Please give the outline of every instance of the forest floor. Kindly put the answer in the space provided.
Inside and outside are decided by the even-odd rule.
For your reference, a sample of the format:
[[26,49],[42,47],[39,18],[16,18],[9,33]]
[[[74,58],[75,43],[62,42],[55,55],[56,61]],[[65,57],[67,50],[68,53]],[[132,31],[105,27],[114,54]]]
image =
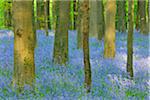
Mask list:
[[50,32],[51,34],[47,37],[45,36],[43,31],[37,31],[37,43],[35,51],[36,76],[36,83],[35,94],[29,92],[27,86],[25,92],[26,93],[17,96],[16,92],[12,89],[10,85],[12,77],[13,67],[13,34],[11,31],[7,31],[1,30],[0,33],[0,100],[10,99],[11,100],[15,100],[18,98],[36,100],[42,100],[40,99],[46,100],[50,99],[57,100],[103,100],[101,99],[109,100],[113,99],[114,100],[141,100],[143,99],[148,100],[149,98],[150,82],[149,77],[150,65],[149,46],[150,48],[149,40],[149,36],[142,35],[137,32],[134,33],[134,46],[133,50],[134,50],[133,54],[134,72],[134,80],[127,79],[128,75],[126,72],[127,52],[127,33],[116,33],[116,55],[114,59],[104,59],[103,56],[104,45],[104,41],[99,41],[94,38],[90,38],[90,57],[92,73],[92,88],[90,93],[88,94],[85,93],[83,82],[84,82],[84,73],[83,58],[83,54],[82,50],[77,49],[77,40],[76,42],[77,36],[76,31],[69,31],[69,63],[65,66],[61,66],[52,64],[52,59],[54,39],[54,35]]

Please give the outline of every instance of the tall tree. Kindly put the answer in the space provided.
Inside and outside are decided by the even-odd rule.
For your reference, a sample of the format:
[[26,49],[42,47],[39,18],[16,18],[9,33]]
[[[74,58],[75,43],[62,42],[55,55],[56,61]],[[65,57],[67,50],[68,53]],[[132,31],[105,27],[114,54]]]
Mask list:
[[53,58],[54,63],[61,64],[65,64],[68,60],[68,36],[69,20],[70,11],[69,13],[70,6],[70,2],[69,1],[65,2],[67,1],[57,1],[57,8],[56,8],[58,12],[58,16],[56,18],[57,22],[56,20],[56,31],[54,43],[54,47]]
[[89,0],[83,0],[83,5],[82,9],[83,13],[83,46],[84,60],[84,66],[85,80],[85,87],[88,93],[89,91],[90,93],[91,83],[91,71],[90,62],[89,47]]
[[128,18],[129,17],[128,21],[129,19],[129,23],[128,26],[129,24],[128,29],[129,27],[128,31],[127,46],[127,71],[132,79],[133,75],[133,33],[134,19],[134,0],[130,0],[128,1],[129,3],[128,8],[129,6],[128,11],[128,16],[129,14]]
[[57,4],[58,0],[52,0],[52,20],[53,18],[52,22],[53,26],[52,24],[53,28],[53,30],[56,31],[56,26],[57,18],[59,11],[58,13],[58,8]]
[[3,2],[6,2],[3,4],[5,4],[4,8],[5,6],[4,13],[4,17],[5,15],[4,20],[4,22],[5,26],[9,28],[10,26],[11,28],[12,22],[12,16],[11,18],[12,14],[12,10],[11,12],[12,8],[11,10],[12,6],[12,1],[11,0],[7,0]]
[[97,1],[95,0],[89,0],[90,10],[89,9],[90,13],[89,11],[90,21],[89,26],[90,30],[89,28],[90,37],[91,36],[97,37],[98,32],[97,31]]
[[24,0],[18,1],[19,0],[14,0],[13,3],[13,19],[14,37],[14,69],[13,74],[12,85],[17,87],[20,91],[21,90],[23,89],[25,85],[30,85],[32,88],[35,82],[35,69],[34,56],[35,38],[35,32],[33,24],[33,9],[33,1],[27,0],[28,1]]
[[105,29],[104,44],[104,57],[107,58],[111,58],[115,57],[115,22],[116,8],[116,1],[114,0],[107,0],[106,9],[105,27],[106,31]]
[[83,20],[82,13],[82,6],[83,2],[84,1],[80,0],[78,2],[78,10],[77,23],[77,46],[78,50],[80,47],[81,49],[83,45],[83,41],[81,40],[83,40],[83,36],[82,32],[83,28],[83,22],[82,18]]
[[140,14],[140,32],[144,34],[146,34],[146,0],[139,0],[139,6],[140,10],[139,8],[140,12],[139,10]]
[[36,6],[37,4],[37,29],[41,29],[44,28],[45,25],[44,20],[44,14],[45,16],[44,11],[44,4],[43,0],[37,0],[36,4],[37,2]]
[[140,8],[139,3],[140,5],[139,0],[137,0],[137,4],[136,17],[136,27],[135,25],[136,30],[139,30],[140,29],[139,24],[140,26],[140,12],[139,8],[140,10],[139,6]]
[[118,8],[118,14],[117,12],[118,16],[118,23],[117,21],[118,26],[117,24],[118,30],[120,32],[125,32],[126,28],[126,22],[125,18],[126,14],[125,7],[126,9],[125,4],[126,3],[125,0],[120,1],[120,0],[117,1],[117,7],[118,5],[117,10]]
[[105,26],[104,13],[104,9],[103,0],[97,0],[97,26],[98,38],[100,41],[103,37],[105,32]]
[[47,15],[48,24],[48,28],[51,29],[51,25],[50,14],[50,0],[46,0]]
[[73,0],[73,6],[74,12],[73,10],[74,16],[74,30],[75,30],[77,25],[76,25],[77,13],[77,0]]
[[44,0],[44,14],[45,28],[46,36],[48,36],[49,22],[49,0]]
[[149,14],[150,10],[150,2],[148,2],[147,5],[147,33],[150,33],[150,27],[149,29],[150,23],[150,12]]

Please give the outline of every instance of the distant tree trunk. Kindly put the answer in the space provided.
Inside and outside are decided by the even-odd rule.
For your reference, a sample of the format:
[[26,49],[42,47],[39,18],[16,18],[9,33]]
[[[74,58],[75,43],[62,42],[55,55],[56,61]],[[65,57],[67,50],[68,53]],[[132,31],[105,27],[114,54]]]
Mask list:
[[106,14],[105,23],[106,21],[105,26],[106,24],[105,29],[107,30],[105,30],[104,45],[104,57],[107,58],[111,58],[115,57],[115,22],[116,8],[116,1],[114,0],[107,0],[106,9]]
[[150,2],[148,2],[147,5],[147,33],[150,33],[150,27],[149,29],[150,25],[150,12],[149,14],[150,10],[150,4],[149,6]]
[[73,4],[74,12],[74,31],[76,29],[76,25],[77,13],[77,0],[73,0]]
[[83,23],[82,10],[82,3],[84,3],[80,0],[78,2],[78,11],[77,24],[77,47],[78,49],[83,47],[83,32],[82,34],[83,28]]
[[5,5],[4,8],[5,6],[4,13],[4,23],[7,28],[10,28],[12,24],[12,13],[11,9],[12,11],[11,6],[12,8],[11,4],[12,6],[12,1],[11,0],[7,0],[5,1]]
[[58,15],[56,21],[57,19],[56,24],[56,31],[54,43],[54,49],[53,58],[53,62],[59,64],[65,64],[68,60],[68,33],[69,23],[70,7],[70,3],[69,1],[65,2],[67,1],[57,1],[57,8],[56,8],[58,12]]
[[47,16],[48,24],[48,28],[51,29],[51,25],[50,14],[50,0],[45,1],[47,2],[47,14],[48,18]]
[[48,32],[49,26],[48,27],[49,19],[49,14],[48,16],[49,12],[48,14],[49,10],[49,4],[47,3],[50,3],[46,0],[44,0],[44,15],[45,27],[46,36],[48,36]]
[[89,14],[90,18],[89,29],[90,27],[89,31],[89,35],[92,36],[96,37],[97,39],[97,33],[98,35],[97,28],[97,2],[94,0],[89,0],[90,6],[90,11],[89,9],[90,13],[90,16]]
[[52,27],[53,25],[53,30],[56,31],[56,25],[58,13],[58,11],[56,11],[58,7],[59,6],[56,6],[58,1],[57,0],[53,0],[52,3],[52,15],[53,19],[52,17],[53,21],[52,20],[53,24]]
[[12,82],[12,86],[16,87],[20,90],[22,90],[25,85],[29,85],[32,87],[34,86],[35,82],[35,69],[34,56],[35,38],[35,32],[33,24],[33,15],[32,11],[33,7],[33,2],[28,0],[29,1],[23,1],[25,0],[19,1],[15,1],[17,0],[13,1],[13,16],[14,40],[14,69]]
[[117,22],[118,26],[117,24],[118,28],[118,31],[121,32],[125,32],[126,28],[126,24],[125,15],[125,0],[121,0],[123,1],[117,1],[118,3],[118,8],[117,6],[118,10],[118,24]]
[[128,5],[129,8],[128,13],[129,17],[128,15],[129,19],[129,26],[128,29],[129,27],[128,31],[127,46],[127,71],[132,79],[133,75],[133,33],[134,19],[134,0],[129,0],[129,7]]
[[140,0],[139,2],[139,6],[140,10],[139,8],[140,12],[140,33],[146,34],[146,0],[141,0],[143,1]]
[[89,91],[90,93],[91,85],[91,71],[90,62],[89,47],[89,0],[83,0],[83,5],[82,9],[83,13],[83,46],[84,60],[84,69],[85,73],[84,71],[85,75],[85,87],[88,93]]
[[69,19],[70,17],[69,22],[69,30],[73,30],[74,28],[74,6],[73,8],[74,4],[74,0],[70,0],[70,14]]
[[103,0],[97,0],[97,28],[98,36],[98,40],[102,40],[103,37],[105,32],[105,26],[104,13],[104,9]]
[[137,0],[137,5],[136,18],[136,27],[135,25],[136,30],[139,30],[140,29],[139,24],[140,26],[140,10],[139,6],[140,8],[139,3],[140,5],[139,0]]
[[37,0],[37,29],[41,29],[44,28],[45,25],[44,20],[44,2],[40,0]]

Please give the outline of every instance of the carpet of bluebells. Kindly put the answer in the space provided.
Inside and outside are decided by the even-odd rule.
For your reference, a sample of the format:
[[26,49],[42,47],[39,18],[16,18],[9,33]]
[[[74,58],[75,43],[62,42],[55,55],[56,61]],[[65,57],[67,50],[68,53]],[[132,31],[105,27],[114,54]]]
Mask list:
[[149,46],[150,48],[149,40],[150,36],[143,35],[135,31],[134,34],[133,62],[134,70],[134,79],[130,80],[126,72],[127,52],[127,33],[116,33],[116,55],[114,59],[103,59],[104,45],[104,40],[99,41],[95,38],[90,38],[90,58],[92,74],[92,88],[90,93],[88,95],[85,91],[83,81],[84,83],[84,74],[83,57],[83,53],[82,49],[77,49],[77,35],[76,31],[69,31],[69,61],[66,66],[53,65],[52,60],[54,39],[54,35],[52,31],[48,32],[50,33],[48,37],[46,37],[44,31],[37,31],[37,42],[35,52],[36,77],[35,91],[36,92],[32,93],[27,85],[23,94],[17,94],[15,90],[11,88],[11,83],[13,71],[13,44],[14,36],[12,31],[4,30],[0,30],[0,100],[6,100],[4,99],[14,100],[21,99],[28,100],[26,99],[33,100],[52,100],[50,99],[57,100],[78,100],[76,99],[83,100],[112,100],[110,99],[117,100],[141,100],[143,99],[148,100],[150,96],[149,94],[150,86],[149,73],[150,69],[150,65]]

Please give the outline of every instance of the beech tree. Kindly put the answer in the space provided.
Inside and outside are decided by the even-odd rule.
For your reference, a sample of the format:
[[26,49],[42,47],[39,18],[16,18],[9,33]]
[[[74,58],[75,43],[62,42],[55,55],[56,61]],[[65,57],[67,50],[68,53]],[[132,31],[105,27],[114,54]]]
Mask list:
[[83,2],[84,1],[80,0],[78,2],[78,10],[77,23],[77,47],[78,49],[83,47],[83,32],[82,34],[83,27],[83,23],[82,10],[82,6]]
[[115,23],[116,9],[116,1],[114,0],[107,0],[106,9],[105,23],[105,27],[106,31],[105,29],[104,44],[104,57],[107,58],[111,58],[115,57]]
[[10,26],[11,28],[12,22],[12,10],[11,12],[12,8],[11,10],[12,6],[12,1],[10,0],[6,0],[4,4],[5,4],[4,8],[5,6],[4,11],[4,22],[5,26],[9,28]]
[[68,1],[56,1],[57,3],[56,2],[57,6],[56,10],[58,14],[59,15],[55,18],[57,19],[56,24],[56,30],[54,44],[53,60],[54,63],[61,64],[65,64],[68,60],[68,33],[69,23],[69,19],[70,11],[69,13],[70,6],[70,2]]
[[85,80],[85,84],[84,84],[87,91],[88,92],[90,92],[91,84],[91,71],[90,62],[89,47],[89,0],[83,0],[82,10],[83,12],[83,46],[84,60],[84,66]]
[[128,30],[127,45],[127,71],[132,79],[133,75],[133,30],[134,26],[133,28],[134,24],[134,0],[130,0],[128,1],[129,3],[128,8],[129,6],[128,10],[128,14],[129,20],[128,18],[129,22]]
[[90,8],[89,7],[90,10],[89,11],[90,21],[89,26],[89,30],[90,36],[93,36],[97,38],[97,33],[98,35],[97,28],[97,1],[95,0],[89,0],[89,4]]
[[44,0],[44,14],[45,28],[46,36],[48,36],[49,22],[49,0]]
[[137,0],[137,5],[136,18],[136,27],[135,25],[136,30],[139,30],[140,29],[139,24],[140,26],[140,12],[139,8],[140,10],[139,6],[140,2],[139,4],[139,0]]
[[44,1],[40,0],[38,0],[36,1],[37,11],[36,9],[37,13],[37,29],[41,29],[44,28],[45,23],[44,22],[44,14],[45,16],[44,11]]
[[12,86],[16,86],[18,88],[16,89],[22,90],[26,84],[32,87],[34,86],[35,82],[35,68],[34,57],[35,39],[35,32],[33,24],[33,11],[32,13],[33,5],[33,1],[27,0],[28,1],[24,0],[18,1],[19,0],[14,0],[13,3],[13,11],[12,16],[13,14],[13,19],[14,37],[14,68],[13,73]]
[[74,12],[73,10],[74,16],[74,29],[76,29],[77,25],[76,24],[77,20],[76,22],[77,16],[77,10],[78,12],[77,7],[77,0],[73,0],[73,6]]
[[139,8],[140,20],[140,33],[146,34],[146,0],[139,0],[139,6],[140,10]]
[[97,0],[97,25],[98,39],[101,40],[102,39],[105,33],[105,26],[104,13],[104,9],[103,0]]
[[118,26],[117,24],[118,30],[120,32],[125,32],[126,30],[126,19],[125,21],[126,17],[125,19],[126,13],[125,8],[127,7],[125,5],[126,1],[124,0],[118,0],[117,3],[118,8],[117,6],[118,10],[118,14],[117,12],[118,16],[118,23],[117,21]]

